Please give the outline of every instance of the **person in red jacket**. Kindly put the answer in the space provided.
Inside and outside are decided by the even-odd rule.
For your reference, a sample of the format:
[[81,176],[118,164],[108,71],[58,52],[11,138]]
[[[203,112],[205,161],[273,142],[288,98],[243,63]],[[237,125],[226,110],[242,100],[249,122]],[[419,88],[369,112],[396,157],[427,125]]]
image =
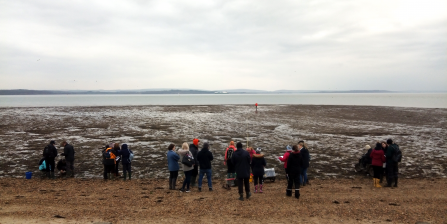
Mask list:
[[383,164],[386,160],[383,149],[381,143],[377,142],[375,147],[373,151],[371,152],[370,156],[372,159],[372,164],[374,172],[374,179],[373,177],[374,183],[374,187],[382,187],[380,184],[380,176],[383,172]]
[[286,151],[283,156],[279,157],[278,159],[282,162],[284,162],[284,167],[286,175],[287,180],[289,178],[287,168],[287,164],[288,158],[291,152],[292,152],[292,148],[289,144],[288,146],[287,144]]

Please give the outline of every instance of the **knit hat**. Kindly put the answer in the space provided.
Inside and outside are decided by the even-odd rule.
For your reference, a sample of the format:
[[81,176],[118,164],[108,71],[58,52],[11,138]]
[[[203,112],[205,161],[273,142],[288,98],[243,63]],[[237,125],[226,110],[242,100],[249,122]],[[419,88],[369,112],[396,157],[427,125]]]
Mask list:
[[193,143],[194,145],[198,145],[199,141],[200,143],[199,139],[195,139],[197,138],[193,139]]
[[289,145],[286,146],[287,151],[292,151],[292,147]]
[[259,146],[256,150],[256,153],[259,153],[257,154],[261,153],[262,150]]
[[55,143],[55,141],[53,140],[49,142],[51,143],[49,144],[54,145]]
[[366,145],[365,148],[367,150],[369,150],[371,148],[370,145]]

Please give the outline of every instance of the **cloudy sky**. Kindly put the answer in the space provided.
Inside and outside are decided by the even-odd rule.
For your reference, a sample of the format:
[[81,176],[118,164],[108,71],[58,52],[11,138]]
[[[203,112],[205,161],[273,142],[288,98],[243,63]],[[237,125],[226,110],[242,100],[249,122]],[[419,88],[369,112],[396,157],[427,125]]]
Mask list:
[[210,0],[176,1],[162,0],[158,1],[134,0],[119,1],[111,0],[66,1],[54,0],[42,1],[0,0],[0,89],[132,89],[155,88],[183,88],[213,90],[223,89],[304,90],[447,90],[447,6],[445,0],[395,1],[329,0],[289,1],[237,0],[214,1]]

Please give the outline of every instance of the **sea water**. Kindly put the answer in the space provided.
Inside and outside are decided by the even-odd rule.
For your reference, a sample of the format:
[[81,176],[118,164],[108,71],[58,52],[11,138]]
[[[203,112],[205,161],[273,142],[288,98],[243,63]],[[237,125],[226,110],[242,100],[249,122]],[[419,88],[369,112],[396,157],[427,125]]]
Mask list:
[[259,105],[274,104],[288,104],[327,105],[350,105],[385,106],[407,107],[430,108],[447,108],[447,93],[300,93],[298,94],[177,94],[127,94],[105,95],[16,95],[12,96],[6,95],[0,96],[0,107],[43,107],[66,106],[118,106],[141,105],[214,105],[237,104],[253,104],[258,103]]

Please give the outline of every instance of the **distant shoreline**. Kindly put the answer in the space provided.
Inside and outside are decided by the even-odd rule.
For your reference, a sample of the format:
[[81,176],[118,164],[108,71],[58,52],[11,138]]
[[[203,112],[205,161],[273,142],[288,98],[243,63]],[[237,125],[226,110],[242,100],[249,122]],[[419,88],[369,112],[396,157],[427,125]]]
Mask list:
[[323,91],[304,91],[284,90],[272,91],[242,90],[211,91],[197,90],[126,90],[106,91],[94,90],[90,91],[72,90],[65,91],[57,90],[38,90],[16,89],[10,90],[0,90],[0,95],[127,95],[140,94],[149,95],[172,94],[240,94],[292,94],[315,93],[447,93],[447,91],[418,92],[416,91],[398,91],[376,90],[357,90],[335,91],[321,90]]

